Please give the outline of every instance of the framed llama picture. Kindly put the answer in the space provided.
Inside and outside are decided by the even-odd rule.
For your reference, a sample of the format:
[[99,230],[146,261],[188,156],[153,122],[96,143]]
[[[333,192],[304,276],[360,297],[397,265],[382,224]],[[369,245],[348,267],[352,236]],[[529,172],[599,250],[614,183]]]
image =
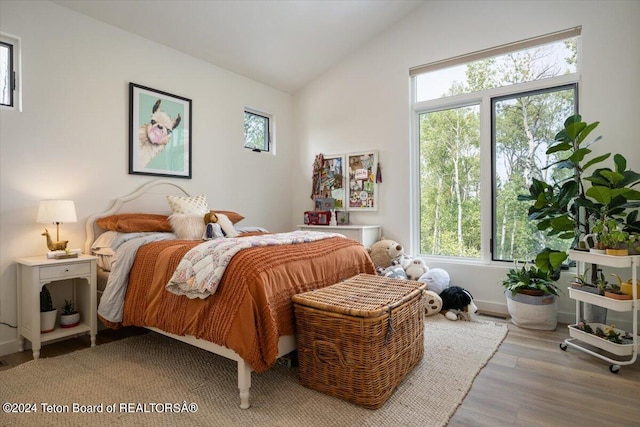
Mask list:
[[131,83],[129,84],[130,101],[129,174],[137,174],[184,178],[192,178],[191,161],[192,143],[191,139],[192,109],[190,99]]
[[348,192],[347,203],[348,210],[357,211],[374,211],[378,209],[378,193],[376,181],[376,175],[378,164],[378,151],[369,151],[367,152],[351,153],[346,155],[348,178],[347,188]]

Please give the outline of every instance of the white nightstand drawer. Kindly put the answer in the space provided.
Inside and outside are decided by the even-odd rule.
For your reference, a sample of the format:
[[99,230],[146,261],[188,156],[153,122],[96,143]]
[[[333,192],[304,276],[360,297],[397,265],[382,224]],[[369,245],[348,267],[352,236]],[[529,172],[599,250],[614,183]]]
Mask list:
[[62,279],[68,277],[76,277],[84,275],[89,275],[91,272],[91,268],[90,263],[86,262],[81,263],[76,263],[42,267],[39,269],[40,273],[40,279]]

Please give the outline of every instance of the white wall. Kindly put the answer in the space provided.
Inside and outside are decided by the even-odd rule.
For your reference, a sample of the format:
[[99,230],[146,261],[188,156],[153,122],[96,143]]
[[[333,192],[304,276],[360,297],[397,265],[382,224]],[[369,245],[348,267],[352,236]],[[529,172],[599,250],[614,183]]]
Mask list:
[[[638,69],[640,65],[640,1],[613,2],[574,1],[538,2],[441,1],[427,3],[406,18],[296,94],[294,107],[298,139],[301,144],[297,173],[309,178],[295,182],[294,213],[309,209],[310,177],[308,171],[315,155],[371,149],[379,149],[384,181],[380,188],[380,208],[376,213],[362,212],[352,216],[353,222],[382,224],[384,236],[401,242],[412,255],[416,249],[410,247],[409,169],[410,113],[410,83],[408,72],[410,67],[581,25],[583,37],[583,70],[580,97],[580,111],[585,121],[601,121],[597,133],[605,137],[594,150],[624,153],[633,169],[640,170],[639,141],[632,128],[640,116]],[[499,280],[510,266],[505,264],[458,263],[429,259],[428,265],[448,269],[454,283],[465,287],[472,292],[479,306],[507,312]],[[565,294],[560,303],[561,321],[572,321],[575,304]]]
[[[1,1],[0,6],[0,31],[21,37],[23,66],[23,112],[1,110],[0,118],[0,320],[16,326],[16,270],[13,258],[42,254],[47,251],[42,233],[44,226],[35,222],[39,199],[70,198],[76,202],[78,223],[61,225],[61,234],[71,248],[81,248],[84,240],[84,221],[89,215],[107,209],[115,198],[128,193],[154,177],[128,174],[129,81],[191,99],[193,108],[193,180],[175,179],[193,194],[206,194],[211,208],[236,210],[246,216],[243,224],[264,226],[276,232],[292,229],[290,167],[295,155],[292,119],[292,96],[68,10],[53,3],[37,1]],[[243,148],[243,109],[246,105],[273,114],[277,124],[277,155],[257,154]],[[0,324],[0,354],[15,351],[16,331]]]

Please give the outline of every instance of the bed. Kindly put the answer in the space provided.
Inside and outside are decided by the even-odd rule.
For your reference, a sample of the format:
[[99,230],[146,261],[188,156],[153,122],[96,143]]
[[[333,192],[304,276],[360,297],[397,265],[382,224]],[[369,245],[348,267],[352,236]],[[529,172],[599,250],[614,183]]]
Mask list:
[[[140,326],[233,360],[237,362],[240,408],[247,409],[250,405],[251,372],[263,372],[274,364],[277,359],[295,350],[295,323],[290,295],[330,285],[359,273],[374,274],[374,267],[365,248],[355,241],[337,235],[299,244],[255,247],[248,247],[238,251],[230,260],[214,292],[206,297],[188,297],[167,291],[166,286],[177,274],[174,270],[186,261],[184,256],[193,253],[192,249],[206,246],[202,240],[159,240],[140,246],[132,263],[122,309],[122,321],[114,323],[101,317],[104,323],[111,327],[126,326]],[[170,180],[153,180],[128,195],[118,198],[108,210],[91,216],[87,219],[84,252],[91,253],[93,243],[105,231],[96,223],[101,219],[127,213],[172,215],[166,196],[191,197],[185,189]],[[232,240],[245,242],[253,238],[241,236],[237,239],[217,239],[228,242]],[[252,237],[263,240],[279,234]],[[216,246],[212,240],[209,245]]]

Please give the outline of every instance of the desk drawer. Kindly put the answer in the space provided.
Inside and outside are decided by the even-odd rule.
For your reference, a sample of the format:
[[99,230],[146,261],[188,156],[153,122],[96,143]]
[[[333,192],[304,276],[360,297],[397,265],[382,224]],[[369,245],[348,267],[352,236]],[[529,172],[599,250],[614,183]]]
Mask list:
[[89,275],[91,270],[90,263],[88,262],[81,263],[77,263],[43,267],[40,268],[40,279],[60,279],[76,277],[84,275]]

